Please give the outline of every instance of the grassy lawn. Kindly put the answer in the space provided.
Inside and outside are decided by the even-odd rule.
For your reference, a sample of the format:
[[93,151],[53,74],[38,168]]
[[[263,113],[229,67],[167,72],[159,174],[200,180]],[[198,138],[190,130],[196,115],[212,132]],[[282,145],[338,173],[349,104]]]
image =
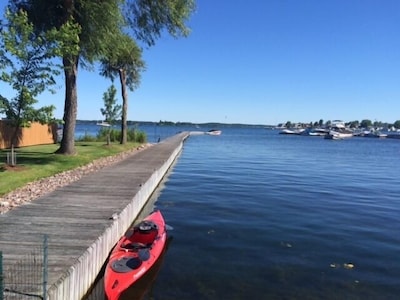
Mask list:
[[103,142],[75,142],[77,155],[71,156],[60,155],[54,153],[60,146],[57,144],[32,146],[14,149],[16,153],[16,167],[11,167],[7,166],[7,154],[11,150],[0,150],[0,197],[9,192],[25,185],[30,182],[38,180],[42,178],[48,177],[61,172],[83,166],[99,158],[114,155],[138,147],[141,143],[128,143],[124,145],[117,143],[108,146]]

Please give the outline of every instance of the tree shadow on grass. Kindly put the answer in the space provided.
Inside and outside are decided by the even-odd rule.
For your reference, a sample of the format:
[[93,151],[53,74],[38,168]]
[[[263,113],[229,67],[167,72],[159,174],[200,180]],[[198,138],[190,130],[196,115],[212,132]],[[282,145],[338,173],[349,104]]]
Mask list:
[[43,165],[57,161],[57,157],[53,153],[43,152],[24,152],[26,151],[20,152],[16,152],[16,162],[15,166],[7,165],[7,152],[11,153],[7,151],[0,151],[0,165],[4,162],[4,166],[0,167],[0,171],[5,171],[10,170],[17,167],[22,168],[20,167],[25,167],[25,169],[30,165]]
[[17,165],[13,166],[6,164],[2,164],[4,165],[0,165],[0,172],[4,172],[9,171],[14,172],[23,171],[27,169],[24,165]]

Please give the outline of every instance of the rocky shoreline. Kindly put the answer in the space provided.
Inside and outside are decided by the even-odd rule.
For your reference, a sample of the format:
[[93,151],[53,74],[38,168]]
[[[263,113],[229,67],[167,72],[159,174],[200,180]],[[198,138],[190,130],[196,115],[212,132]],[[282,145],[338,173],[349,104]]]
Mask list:
[[144,144],[132,150],[120,153],[116,155],[98,159],[84,166],[57,174],[53,176],[35,181],[13,191],[0,197],[0,214],[3,214],[25,203],[30,202],[55,190],[58,188],[65,186],[73,182],[78,180],[84,176],[116,163],[125,159],[129,156],[133,155],[144,149],[148,148],[152,144]]

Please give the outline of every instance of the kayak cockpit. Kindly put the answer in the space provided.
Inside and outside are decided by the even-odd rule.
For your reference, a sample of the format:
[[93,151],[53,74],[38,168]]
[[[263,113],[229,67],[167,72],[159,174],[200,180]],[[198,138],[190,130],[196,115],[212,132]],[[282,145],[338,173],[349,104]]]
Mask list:
[[134,227],[126,233],[124,241],[120,245],[121,250],[128,251],[137,251],[140,249],[150,248],[156,239],[158,235],[158,225],[151,221],[141,221],[138,225]]

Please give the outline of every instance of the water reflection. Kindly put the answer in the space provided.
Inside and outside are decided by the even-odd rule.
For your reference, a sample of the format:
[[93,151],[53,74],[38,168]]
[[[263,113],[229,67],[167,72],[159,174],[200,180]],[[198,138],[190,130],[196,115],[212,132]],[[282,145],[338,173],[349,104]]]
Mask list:
[[152,288],[157,278],[157,276],[163,264],[165,255],[172,240],[172,236],[167,239],[166,246],[162,253],[157,261],[145,275],[141,278],[134,284],[124,292],[121,295],[120,300],[136,300],[155,299],[152,295]]

